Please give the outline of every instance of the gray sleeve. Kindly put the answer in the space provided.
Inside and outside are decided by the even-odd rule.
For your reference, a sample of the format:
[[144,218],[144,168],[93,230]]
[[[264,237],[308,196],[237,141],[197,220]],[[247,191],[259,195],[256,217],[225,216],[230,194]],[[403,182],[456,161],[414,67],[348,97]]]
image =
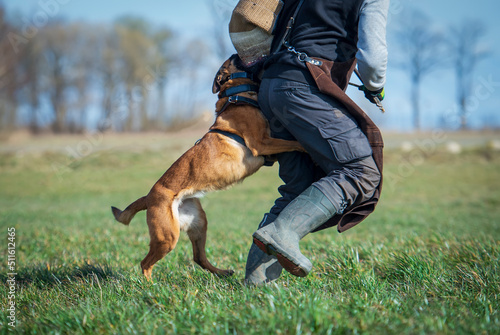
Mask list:
[[374,91],[382,88],[385,84],[386,79],[387,61],[388,54],[387,50],[386,33],[387,18],[390,0],[365,0],[361,8],[358,30],[358,51],[356,55],[360,74],[366,88]]

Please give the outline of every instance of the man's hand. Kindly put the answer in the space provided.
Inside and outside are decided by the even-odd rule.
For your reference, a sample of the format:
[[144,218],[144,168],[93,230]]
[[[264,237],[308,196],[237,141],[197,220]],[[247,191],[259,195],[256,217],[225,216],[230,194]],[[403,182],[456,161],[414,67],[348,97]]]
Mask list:
[[385,98],[385,90],[386,89],[382,88],[376,91],[371,91],[367,89],[364,85],[360,85],[362,86],[359,86],[359,90],[363,91],[365,95],[366,98],[371,102],[377,105],[379,105],[381,101]]

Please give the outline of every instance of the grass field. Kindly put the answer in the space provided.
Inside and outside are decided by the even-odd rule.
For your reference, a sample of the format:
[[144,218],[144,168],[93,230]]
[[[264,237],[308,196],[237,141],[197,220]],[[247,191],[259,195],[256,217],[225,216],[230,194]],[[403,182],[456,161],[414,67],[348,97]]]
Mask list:
[[[396,149],[386,151],[386,182],[381,201],[375,213],[358,226],[340,235],[333,229],[307,236],[301,243],[302,250],[313,261],[314,269],[308,277],[299,279],[285,273],[275,284],[256,288],[243,286],[245,262],[252,234],[264,213],[276,198],[279,181],[276,168],[264,168],[241,184],[229,190],[208,195],[202,201],[209,220],[208,257],[218,267],[235,269],[235,275],[230,278],[218,278],[202,270],[191,261],[192,253],[189,239],[183,234],[175,250],[157,264],[153,272],[153,284],[146,282],[139,271],[139,263],[147,252],[149,240],[144,213],[140,213],[128,228],[114,221],[109,208],[112,204],[122,208],[138,197],[144,195],[169,165],[195,141],[196,137],[162,138],[159,146],[141,146],[139,136],[129,141],[117,138],[109,148],[105,139],[54,140],[62,151],[29,150],[23,154],[4,150],[0,155],[0,232],[1,242],[0,333],[75,334],[85,333],[276,334],[453,334],[457,333],[500,334],[500,153],[493,150],[468,148],[459,154],[450,154],[440,147],[418,146],[404,153]],[[8,284],[8,228],[15,229],[15,293]],[[9,326],[9,301],[15,301],[17,326]],[[41,145],[35,138],[30,144]]]

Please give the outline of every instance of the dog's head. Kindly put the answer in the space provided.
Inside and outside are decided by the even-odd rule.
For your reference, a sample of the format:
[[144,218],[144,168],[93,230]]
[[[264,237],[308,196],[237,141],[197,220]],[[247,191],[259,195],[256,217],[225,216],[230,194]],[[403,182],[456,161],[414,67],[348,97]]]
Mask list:
[[216,74],[214,78],[212,90],[214,94],[220,91],[221,86],[226,82],[227,82],[229,78],[232,73],[244,71],[243,69],[238,69],[236,66],[236,59],[239,58],[237,54],[233,54],[232,56],[223,63]]
[[223,84],[227,82],[232,74],[238,72],[244,72],[251,73],[255,79],[258,75],[262,68],[262,64],[259,64],[248,67],[245,66],[238,55],[239,54],[233,54],[230,58],[225,61],[219,69],[214,78],[212,90],[214,94],[219,92]]

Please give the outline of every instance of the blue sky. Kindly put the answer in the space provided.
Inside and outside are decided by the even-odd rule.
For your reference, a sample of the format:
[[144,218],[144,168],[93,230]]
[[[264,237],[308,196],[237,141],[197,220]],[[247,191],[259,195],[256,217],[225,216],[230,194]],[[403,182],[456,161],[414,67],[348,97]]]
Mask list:
[[[231,10],[238,0],[188,0],[183,1],[163,0],[100,0],[1,0],[11,17],[19,17],[23,20],[32,20],[38,11],[54,12],[58,16],[71,20],[79,20],[97,23],[106,23],[124,15],[136,15],[141,16],[156,24],[165,26],[189,38],[195,37],[210,40],[214,18],[210,11],[209,1],[216,9],[217,20],[228,22]],[[481,63],[476,72],[472,95],[474,104],[471,125],[478,126],[494,123],[500,126],[500,115],[498,111],[500,104],[500,46],[499,42],[500,22],[497,15],[500,11],[500,2],[495,0],[392,0],[388,33],[397,25],[397,18],[401,12],[410,7],[415,7],[426,13],[438,27],[444,30],[451,24],[456,24],[467,18],[481,19],[489,31],[483,40],[491,52],[489,57]],[[386,87],[387,97],[385,103],[387,111],[386,115],[378,115],[376,110],[365,104],[358,92],[350,91],[354,98],[367,108],[379,123],[386,128],[402,130],[411,128],[411,109],[408,101],[410,96],[408,79],[403,72],[393,67],[390,62]],[[443,69],[427,77],[422,87],[423,125],[429,127],[438,125],[438,120],[443,117],[448,117],[453,110],[455,93],[453,74],[450,69]],[[395,45],[390,45],[390,51],[394,49]],[[213,99],[207,106],[213,106]]]

